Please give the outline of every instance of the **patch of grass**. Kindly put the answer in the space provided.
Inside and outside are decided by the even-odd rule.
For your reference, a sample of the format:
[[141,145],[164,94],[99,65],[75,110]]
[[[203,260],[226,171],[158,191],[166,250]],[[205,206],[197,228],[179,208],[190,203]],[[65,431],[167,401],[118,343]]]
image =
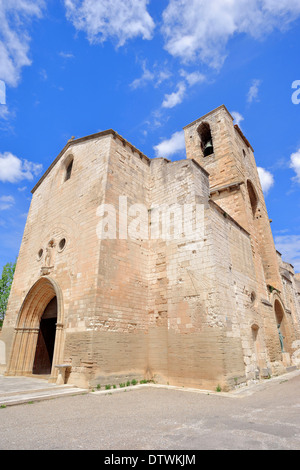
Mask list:
[[221,392],[222,390],[221,386],[218,384],[218,386],[216,388],[216,392]]
[[3,409],[7,407],[6,406],[5,404],[2,404],[0,407],[1,408]]
[[105,389],[108,390],[112,389],[111,388],[111,385],[107,384],[109,385],[105,385]]
[[132,386],[137,385],[137,383],[138,383],[136,379],[134,379],[131,381],[131,385],[134,385]]

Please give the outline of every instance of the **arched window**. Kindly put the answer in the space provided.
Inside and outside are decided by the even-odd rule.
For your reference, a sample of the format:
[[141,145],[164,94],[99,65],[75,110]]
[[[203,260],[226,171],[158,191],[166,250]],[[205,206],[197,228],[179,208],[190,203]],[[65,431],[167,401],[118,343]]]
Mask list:
[[68,164],[66,168],[65,179],[65,181],[69,180],[71,177],[73,166],[73,158]]
[[69,180],[71,180],[70,179],[72,175],[74,164],[74,158],[73,154],[70,153],[69,155],[68,153],[62,161],[60,170],[61,178],[61,183],[63,183]]
[[214,153],[213,142],[210,127],[208,123],[204,122],[199,126],[198,131],[199,136],[201,141],[201,146],[203,153],[204,157],[206,157]]
[[256,192],[252,183],[251,183],[248,179],[247,184],[248,193],[251,205],[253,216],[255,215],[257,209],[258,203],[258,198]]

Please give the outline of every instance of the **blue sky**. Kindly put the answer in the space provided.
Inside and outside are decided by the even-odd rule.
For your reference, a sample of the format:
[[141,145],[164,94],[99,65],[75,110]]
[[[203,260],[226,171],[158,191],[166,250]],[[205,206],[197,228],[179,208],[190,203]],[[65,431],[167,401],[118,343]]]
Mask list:
[[182,134],[182,127],[224,103],[253,146],[263,185],[277,248],[300,272],[300,0],[179,0],[48,0],[0,0],[0,163],[0,267],[17,258],[31,198],[31,189],[71,137],[77,138],[110,128],[117,131],[149,157],[163,156],[174,160],[185,157]]

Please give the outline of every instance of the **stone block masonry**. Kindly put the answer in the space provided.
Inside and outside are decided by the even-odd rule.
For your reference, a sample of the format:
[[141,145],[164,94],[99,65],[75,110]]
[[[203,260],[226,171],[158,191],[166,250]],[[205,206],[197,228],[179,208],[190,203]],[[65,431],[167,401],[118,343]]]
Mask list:
[[[5,353],[1,366],[7,375],[29,375],[40,373],[48,355],[49,381],[56,381],[58,364],[69,364],[67,382],[83,387],[125,382],[129,379],[150,379],[174,385],[226,390],[265,377],[265,370],[277,375],[292,364],[299,333],[300,311],[300,278],[276,251],[251,145],[233,121],[225,106],[220,107],[185,127],[187,159],[174,162],[162,158],[150,159],[113,130],[69,141],[35,187],[21,247],[7,312],[0,339]],[[45,326],[52,317],[57,329],[52,337]],[[283,350],[279,338],[279,330],[284,338]]]

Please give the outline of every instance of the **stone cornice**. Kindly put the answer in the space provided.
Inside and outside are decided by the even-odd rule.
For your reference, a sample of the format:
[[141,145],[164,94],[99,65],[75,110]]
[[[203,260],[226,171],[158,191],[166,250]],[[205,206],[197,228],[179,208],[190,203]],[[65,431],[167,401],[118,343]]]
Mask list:
[[239,190],[241,185],[245,183],[242,181],[238,181],[240,182],[234,182],[224,186],[220,187],[212,188],[210,191],[210,195],[212,196],[216,194],[220,194],[221,192],[228,191]]

